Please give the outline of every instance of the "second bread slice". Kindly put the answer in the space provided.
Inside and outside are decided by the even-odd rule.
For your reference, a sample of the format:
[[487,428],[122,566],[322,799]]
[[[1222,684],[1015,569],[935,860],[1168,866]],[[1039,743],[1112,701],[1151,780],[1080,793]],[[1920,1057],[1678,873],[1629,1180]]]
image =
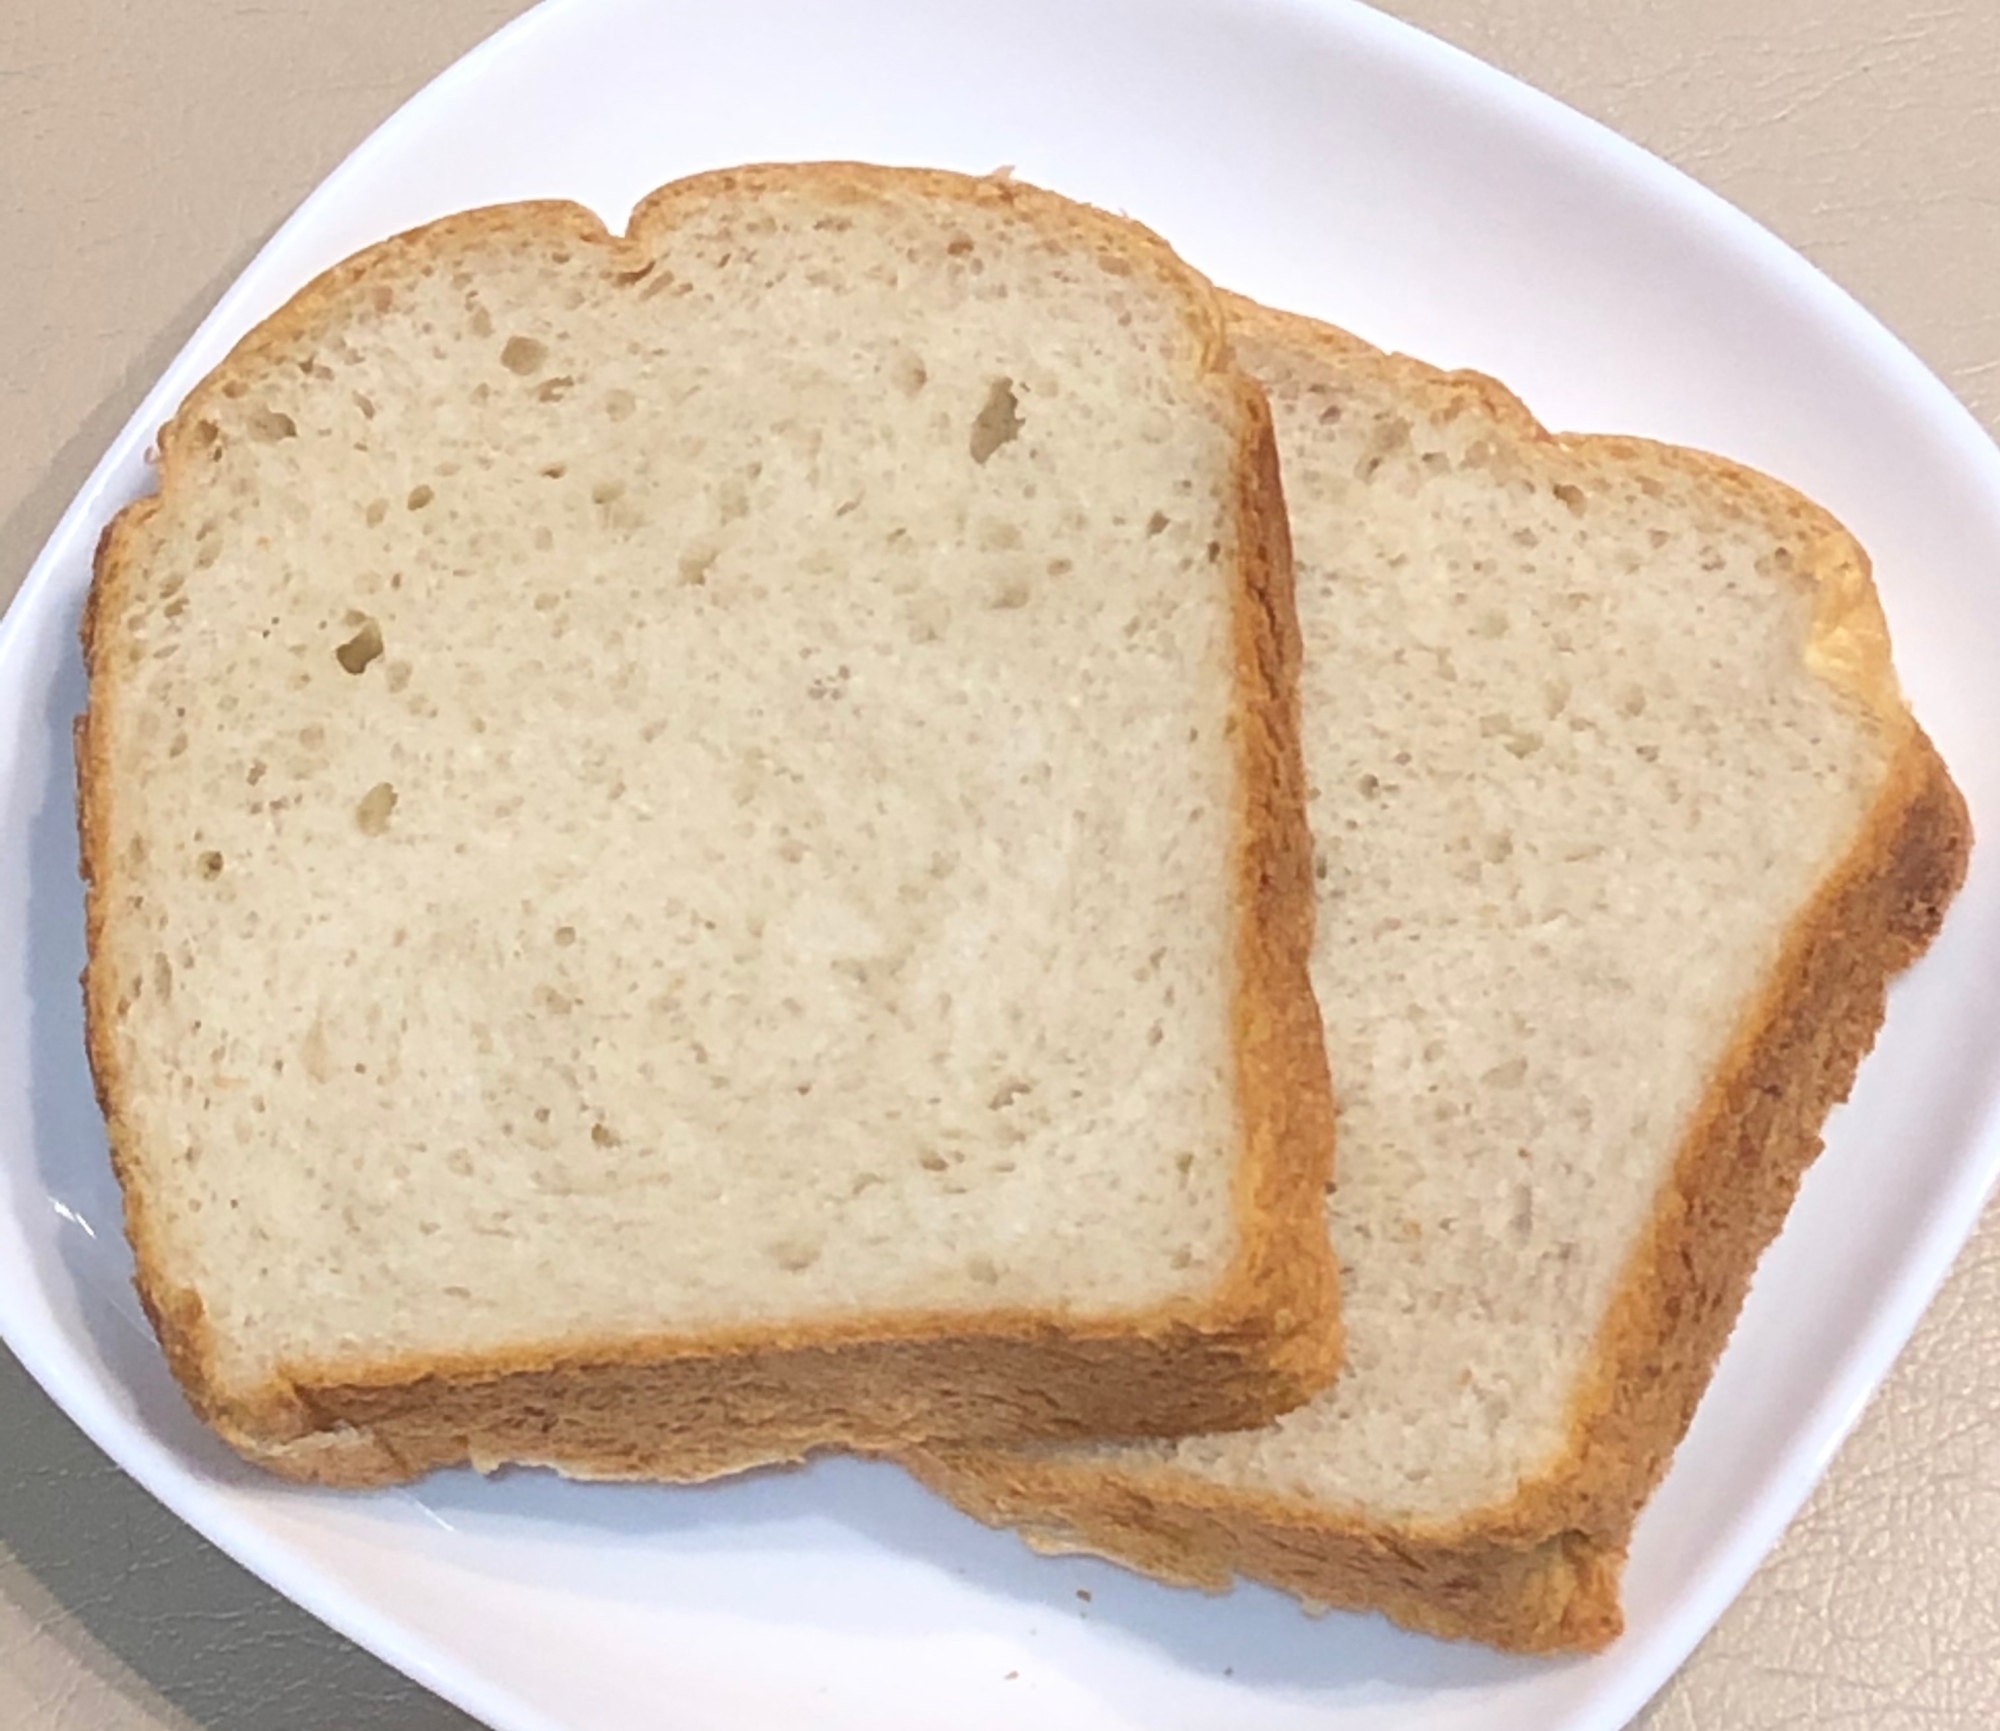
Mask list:
[[1533,1651],[1600,1646],[1620,1628],[1619,1574],[1636,1513],[1665,1470],[1728,1335],[1750,1277],[1882,1018],[1887,980],[1928,944],[1965,869],[1969,833],[1963,801],[1899,695],[1865,554],[1830,517],[1777,482],[1704,454],[1627,439],[1549,436],[1494,382],[1382,354],[1330,327],[1236,302],[1239,351],[1272,393],[1296,538],[1306,665],[1303,706],[1320,913],[1314,957],[1340,1114],[1342,1173],[1325,1218],[1342,1263],[1349,1364],[1330,1390],[1261,1431],[1142,1444],[928,1455],[912,1464],[974,1514],[1019,1525],[1045,1546],[1103,1551],[1166,1578],[1219,1587],[1244,1574],[1322,1604],[1379,1610],[1416,1629]]
[[1262,1421],[1324,1384],[1339,1352],[1330,1254],[1315,1220],[1331,1157],[1330,1101],[1305,966],[1311,918],[1288,549],[1264,398],[1234,365],[1211,289],[1143,229],[1006,181],[823,165],[706,175],[645,200],[623,239],[564,204],[480,211],[384,244],[327,275],[241,345],[164,431],[160,495],[125,512],[104,543],[88,628],[91,707],[79,741],[90,908],[89,1037],[149,1311],[195,1405],[248,1456],[289,1475],[353,1485],[458,1462],[546,1461],[576,1474],[696,1478],[833,1445],[1212,1428]]

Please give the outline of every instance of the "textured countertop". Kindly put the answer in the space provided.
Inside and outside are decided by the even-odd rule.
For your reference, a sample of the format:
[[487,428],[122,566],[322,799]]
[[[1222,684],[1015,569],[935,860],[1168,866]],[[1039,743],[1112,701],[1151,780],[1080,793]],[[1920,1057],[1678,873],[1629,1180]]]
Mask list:
[[[519,0],[262,0],[6,0],[0,26],[0,596],[10,594],[96,459],[214,300],[275,226],[339,158],[424,81],[522,7]],[[1670,158],[1774,229],[1869,305],[1996,431],[2000,418],[2000,4],[1866,0],[1392,0],[1386,8],[1520,75]],[[1759,1731],[1847,1724],[1873,1731],[1973,1731],[2000,1725],[2000,1215],[1990,1212],[1914,1341],[1801,1517],[1732,1610],[1640,1721],[1650,1731]],[[401,1731],[469,1725],[463,1717],[290,1607],[168,1515],[87,1443],[0,1349],[0,1725],[27,1731],[231,1731],[285,1727]]]

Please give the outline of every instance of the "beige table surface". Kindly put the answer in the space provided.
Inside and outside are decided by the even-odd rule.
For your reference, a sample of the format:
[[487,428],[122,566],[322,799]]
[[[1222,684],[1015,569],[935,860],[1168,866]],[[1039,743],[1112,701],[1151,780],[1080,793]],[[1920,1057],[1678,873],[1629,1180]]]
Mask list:
[[[434,73],[522,7],[519,0],[0,0],[0,594],[10,594],[91,466],[210,305],[279,221],[352,146]],[[2000,0],[1393,0],[1387,8],[1521,75],[1664,154],[1771,226],[1874,308],[1986,422],[2000,430]],[[1969,1731],[2000,1726],[2000,1213],[1991,1213],[1916,1338],[1801,1518],[1721,1624],[1640,1721],[1652,1731],[1850,1726],[1855,1731]],[[0,1350],[0,1726],[16,1731],[408,1730],[470,1723],[289,1606],[165,1513],[87,1443]]]

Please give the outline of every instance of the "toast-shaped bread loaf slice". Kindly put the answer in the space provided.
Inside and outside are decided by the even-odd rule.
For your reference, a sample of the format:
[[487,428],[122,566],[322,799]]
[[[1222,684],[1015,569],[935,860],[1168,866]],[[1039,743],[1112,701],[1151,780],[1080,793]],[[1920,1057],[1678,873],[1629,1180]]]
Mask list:
[[574,1475],[696,1479],[829,1446],[1201,1429],[1262,1422],[1326,1383],[1338,1358],[1333,1262],[1315,1217],[1331,1165],[1331,1107],[1306,969],[1313,898],[1295,725],[1296,622],[1268,406],[1233,360],[1215,291],[1143,228],[1005,179],[811,164],[706,174],[647,197],[622,238],[564,203],[478,210],[378,245],[323,276],[237,347],[162,432],[158,494],[126,509],[104,538],[86,629],[91,695],[78,749],[89,908],[88,1034],[146,1306],[191,1401],[240,1451],[281,1473],[340,1485],[394,1481],[448,1463],[546,1462]]
[[1900,699],[1865,554],[1830,517],[1779,483],[1709,456],[1628,439],[1549,436],[1490,379],[1435,371],[1306,320],[1232,301],[1239,354],[1271,392],[1291,516],[1305,653],[1303,725],[1319,894],[1315,962],[1340,1122],[1340,1176],[1326,1218],[1342,1267],[1348,1367],[1328,1393],[1255,1433],[1086,1449],[932,1450],[910,1464],[982,1519],[1019,1525],[1043,1546],[1101,1551],[1166,1579],[1217,1587],[1248,1575],[1323,1605],[1381,1610],[1411,1628],[1526,1650],[1597,1647],[1620,1629],[1618,1582],[1631,1524],[1689,1423],[1752,1275],[1880,1024],[1887,981],[1930,940],[1967,863],[1968,816],[1942,764]]

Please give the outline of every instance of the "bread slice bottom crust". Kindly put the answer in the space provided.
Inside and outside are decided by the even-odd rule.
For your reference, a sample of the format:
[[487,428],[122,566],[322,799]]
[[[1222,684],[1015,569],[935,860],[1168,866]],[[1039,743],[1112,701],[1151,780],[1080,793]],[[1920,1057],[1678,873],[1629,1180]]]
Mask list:
[[[1874,805],[1848,853],[1789,928],[1779,959],[1698,1108],[1598,1333],[1590,1370],[1571,1397],[1562,1446],[1506,1500],[1440,1524],[1394,1523],[1362,1510],[1229,1487],[1177,1466],[1107,1462],[1086,1451],[928,1449],[899,1457],[922,1481],[980,1520],[1019,1528],[1039,1548],[1097,1552],[1170,1582],[1222,1589],[1238,1576],[1265,1581],[1315,1606],[1379,1611],[1413,1630],[1532,1654],[1603,1648],[1623,1629],[1618,1585],[1637,1512],[1663,1476],[1730,1334],[1759,1257],[1782,1225],[1833,1106],[1845,1098],[1883,1020],[1888,982],[1930,943],[1966,870],[1972,834],[1964,802],[1930,741],[1901,707],[1883,666],[1883,719],[1903,732]],[[1288,338],[1353,349],[1355,339],[1297,318],[1279,318]]]
[[935,1436],[1012,1442],[1024,1436],[1077,1439],[1139,1433],[1152,1413],[1179,1408],[1222,1429],[1263,1403],[1294,1404],[1323,1382],[1316,1365],[1273,1356],[1269,1337],[1250,1329],[1235,1337],[1190,1327],[1083,1339],[1028,1317],[1016,1333],[919,1335],[922,1324],[949,1331],[952,1318],[908,1318],[904,1337],[823,1340],[709,1342],[676,1352],[640,1342],[619,1353],[574,1351],[546,1362],[382,1365],[365,1381],[300,1366],[247,1399],[218,1397],[205,1368],[207,1327],[193,1293],[162,1303],[143,1285],[141,1293],[178,1376],[201,1416],[248,1459],[286,1478],[335,1487],[368,1488],[403,1482],[434,1469],[469,1464],[487,1471],[509,1464],[553,1466],[570,1478],[694,1482],[760,1466],[795,1463],[832,1446],[880,1453]]
[[1309,1505],[1222,1491],[1186,1472],[1092,1471],[1074,1460],[1021,1451],[1000,1454],[932,1448],[899,1457],[917,1478],[962,1510],[989,1525],[1014,1527],[1033,1549],[1052,1555],[1081,1553],[1105,1556],[1171,1585],[1225,1592],[1241,1577],[1266,1583],[1297,1597],[1309,1610],[1373,1610],[1416,1632],[1530,1653],[1600,1649],[1621,1631],[1618,1586],[1624,1545],[1568,1530],[1531,1545],[1470,1534],[1436,1540]]

